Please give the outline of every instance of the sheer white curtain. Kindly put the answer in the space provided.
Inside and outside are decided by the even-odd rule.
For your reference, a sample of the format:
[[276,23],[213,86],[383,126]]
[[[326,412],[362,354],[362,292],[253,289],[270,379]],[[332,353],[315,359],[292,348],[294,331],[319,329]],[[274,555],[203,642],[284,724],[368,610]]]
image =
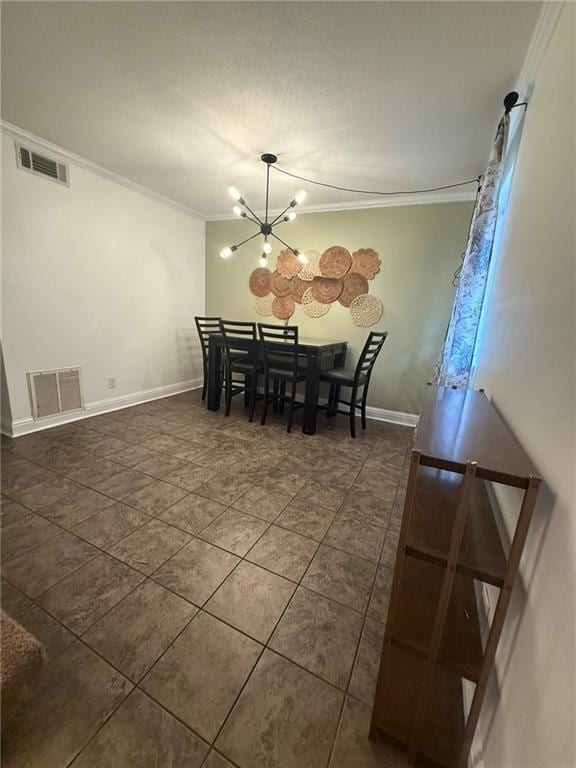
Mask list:
[[497,223],[501,188],[509,127],[509,114],[501,119],[492,148],[489,163],[476,201],[463,263],[450,321],[434,379],[438,385],[465,388],[469,385],[489,274]]

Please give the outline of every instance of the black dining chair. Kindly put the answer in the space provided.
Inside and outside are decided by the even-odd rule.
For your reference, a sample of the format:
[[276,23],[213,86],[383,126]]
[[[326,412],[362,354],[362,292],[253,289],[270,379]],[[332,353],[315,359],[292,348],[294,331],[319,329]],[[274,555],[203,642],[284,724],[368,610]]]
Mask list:
[[206,398],[208,383],[208,369],[209,347],[209,339],[212,334],[220,334],[220,317],[211,317],[195,316],[195,321],[200,341],[202,353],[203,373],[202,400]]
[[[249,394],[249,422],[253,421],[257,395],[258,376],[263,370],[263,364],[260,358],[256,332],[256,323],[250,322],[220,320],[220,329],[224,342],[225,354],[224,365],[226,394],[225,392],[226,404],[225,415],[229,416],[233,397],[239,393]],[[243,381],[234,378],[235,374],[244,375]]]
[[[342,367],[330,369],[323,372],[320,380],[330,384],[329,398],[326,407],[327,417],[331,417],[337,413],[340,404],[349,406],[350,430],[351,435],[354,439],[356,435],[355,422],[355,413],[356,407],[361,407],[361,417],[362,429],[366,429],[366,405],[369,385],[373,367],[389,332],[371,332],[367,339],[355,369],[351,369]],[[351,388],[350,401],[343,400],[340,395],[341,387]],[[363,393],[359,399],[358,395],[361,389]]]
[[[297,384],[306,380],[306,371],[299,366],[300,359],[298,351],[298,327],[258,323],[259,336],[262,343],[264,366],[264,406],[261,421],[262,426],[266,421],[268,406],[271,400],[274,404],[288,402],[288,415],[287,432],[290,433],[295,409],[303,407],[304,403],[296,402]],[[286,395],[287,385],[290,385],[290,393]],[[273,386],[273,392],[269,392],[271,382]]]

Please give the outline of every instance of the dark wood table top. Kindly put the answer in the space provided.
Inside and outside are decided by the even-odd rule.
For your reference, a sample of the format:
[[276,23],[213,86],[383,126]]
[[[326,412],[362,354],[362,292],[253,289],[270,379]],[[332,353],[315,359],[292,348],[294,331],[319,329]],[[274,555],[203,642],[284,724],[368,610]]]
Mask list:
[[[348,345],[348,341],[342,340],[333,340],[309,337],[300,337],[298,341],[298,348],[307,349],[327,350]],[[211,339],[222,340],[222,334],[211,334]],[[250,340],[236,338],[233,343],[242,342],[247,342]],[[282,343],[282,339],[275,339],[273,343]],[[260,343],[259,338],[256,343]]]

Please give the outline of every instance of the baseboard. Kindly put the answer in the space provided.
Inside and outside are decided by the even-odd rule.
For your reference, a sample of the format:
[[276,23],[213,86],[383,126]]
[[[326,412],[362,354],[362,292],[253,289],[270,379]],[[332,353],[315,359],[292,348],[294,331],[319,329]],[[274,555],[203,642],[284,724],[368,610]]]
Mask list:
[[[114,398],[88,403],[84,410],[55,416],[36,421],[30,417],[14,420],[10,426],[2,424],[1,433],[10,437],[17,437],[80,420],[89,417],[118,410],[202,387],[202,380],[195,379]],[[379,408],[367,407],[366,412],[367,419],[391,423],[403,426],[415,427],[418,423],[419,415],[411,414]]]
[[177,383],[118,397],[88,403],[83,410],[49,417],[39,420],[35,420],[30,417],[14,420],[9,429],[2,428],[2,433],[10,437],[16,437],[77,421],[95,415],[111,412],[158,399],[196,389],[202,386],[202,380],[193,379]]
[[417,426],[419,419],[419,415],[406,413],[379,408],[367,407],[366,410],[366,414],[367,418],[377,421],[382,421],[405,426],[413,427]]

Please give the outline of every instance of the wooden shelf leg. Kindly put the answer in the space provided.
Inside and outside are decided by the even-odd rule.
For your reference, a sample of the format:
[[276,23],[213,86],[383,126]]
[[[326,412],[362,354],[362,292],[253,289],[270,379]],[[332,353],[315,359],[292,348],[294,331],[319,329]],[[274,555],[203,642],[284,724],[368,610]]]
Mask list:
[[531,521],[541,479],[532,477],[524,495],[515,532],[510,549],[503,585],[496,606],[493,619],[485,649],[482,669],[471,704],[458,764],[458,768],[467,768],[469,751],[471,747],[478,722],[488,681],[493,668],[496,651],[500,638],[525,542]]
[[[418,471],[421,454],[418,450],[412,450],[409,474],[404,505],[404,509],[391,591],[384,641],[384,646],[391,642],[392,635],[399,596],[400,585],[405,557],[405,550],[411,515],[415,497]],[[384,659],[384,651],[381,657],[369,735],[372,740],[379,741],[379,725],[386,701]]]
[[422,741],[425,718],[430,699],[435,671],[437,664],[456,571],[457,564],[469,508],[469,501],[473,483],[476,475],[477,466],[476,462],[468,462],[458,503],[447,559],[447,564],[436,612],[429,652],[423,681],[420,690],[411,737],[411,754],[416,754]]

